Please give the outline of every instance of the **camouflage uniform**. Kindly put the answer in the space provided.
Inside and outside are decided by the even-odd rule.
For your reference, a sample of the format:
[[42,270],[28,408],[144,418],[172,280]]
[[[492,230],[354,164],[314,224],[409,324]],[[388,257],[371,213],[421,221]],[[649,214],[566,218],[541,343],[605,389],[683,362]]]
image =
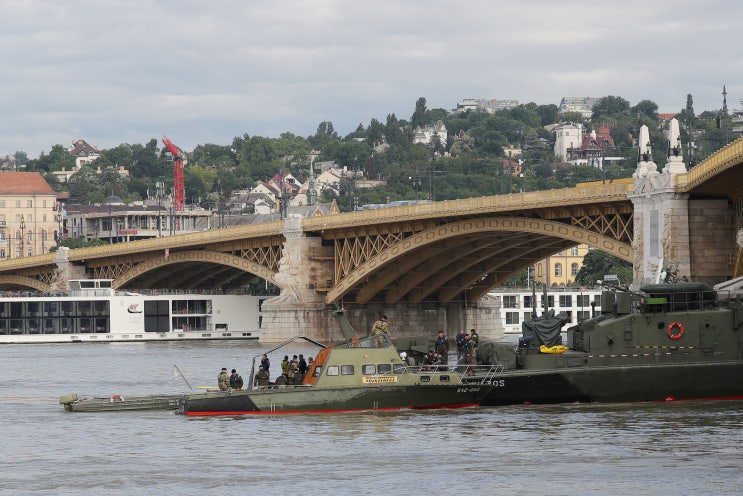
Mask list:
[[370,335],[375,338],[375,345],[378,347],[383,347],[386,343],[386,336],[388,332],[388,325],[387,321],[386,316],[383,316],[381,320],[376,321],[373,327],[372,331]]
[[229,389],[230,383],[230,379],[226,369],[223,369],[218,376],[218,386],[220,390],[225,391]]
[[265,371],[262,367],[259,367],[259,371],[256,373],[255,380],[255,385],[260,387],[264,387],[269,385],[269,373]]

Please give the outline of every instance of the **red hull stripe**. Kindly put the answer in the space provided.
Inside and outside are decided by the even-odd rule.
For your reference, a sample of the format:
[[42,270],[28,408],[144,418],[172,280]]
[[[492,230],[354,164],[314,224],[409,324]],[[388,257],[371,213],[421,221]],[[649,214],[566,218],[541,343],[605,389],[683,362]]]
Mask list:
[[722,401],[743,400],[743,395],[735,395],[727,396],[711,397],[689,398],[677,398],[669,394],[665,399],[661,400],[653,400],[653,402],[669,402],[692,401]]
[[203,412],[186,412],[185,415],[190,416],[210,416],[233,415],[267,415],[304,414],[339,413],[350,412],[377,411],[393,411],[413,409],[451,409],[473,407],[479,406],[478,403],[464,403],[460,404],[435,405],[422,407],[411,406],[405,407],[374,408],[352,409],[333,409],[321,410],[317,409],[299,410],[249,411],[225,411]]

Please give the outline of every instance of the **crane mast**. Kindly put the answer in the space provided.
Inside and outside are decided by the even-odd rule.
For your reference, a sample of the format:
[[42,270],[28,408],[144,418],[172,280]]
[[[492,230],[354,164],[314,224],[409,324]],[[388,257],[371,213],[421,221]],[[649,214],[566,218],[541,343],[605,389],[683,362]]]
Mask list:
[[173,205],[174,211],[185,211],[185,188],[184,173],[185,157],[182,151],[178,148],[165,136],[163,136],[162,140],[169,152],[173,155],[174,163],[174,194]]

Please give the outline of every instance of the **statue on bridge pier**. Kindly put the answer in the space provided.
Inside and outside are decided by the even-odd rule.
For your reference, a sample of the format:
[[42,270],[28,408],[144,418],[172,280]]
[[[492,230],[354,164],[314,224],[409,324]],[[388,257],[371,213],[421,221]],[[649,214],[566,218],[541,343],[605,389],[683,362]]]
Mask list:
[[649,135],[649,131],[647,125],[641,126],[638,140],[639,144],[639,158],[636,171],[632,177],[636,179],[648,176],[653,176],[658,175],[657,165],[655,163],[652,158],[652,150]]

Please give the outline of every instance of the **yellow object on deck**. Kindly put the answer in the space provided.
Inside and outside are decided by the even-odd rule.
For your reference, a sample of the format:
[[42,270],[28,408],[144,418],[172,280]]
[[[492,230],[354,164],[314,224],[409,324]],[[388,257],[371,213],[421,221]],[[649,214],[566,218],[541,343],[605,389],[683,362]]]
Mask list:
[[563,345],[557,345],[550,347],[545,346],[547,345],[541,345],[540,347],[540,351],[541,353],[552,354],[561,354],[568,350],[568,347],[567,347]]

